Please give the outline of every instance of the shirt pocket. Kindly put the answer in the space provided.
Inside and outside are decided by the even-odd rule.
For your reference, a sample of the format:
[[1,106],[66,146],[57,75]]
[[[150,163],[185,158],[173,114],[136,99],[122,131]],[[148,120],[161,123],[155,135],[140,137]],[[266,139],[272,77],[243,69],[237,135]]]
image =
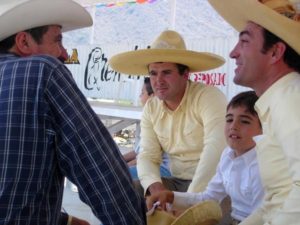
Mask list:
[[202,148],[203,144],[203,128],[197,124],[193,123],[189,123],[184,127],[183,132],[183,140],[181,140],[183,144],[189,146],[193,148]]

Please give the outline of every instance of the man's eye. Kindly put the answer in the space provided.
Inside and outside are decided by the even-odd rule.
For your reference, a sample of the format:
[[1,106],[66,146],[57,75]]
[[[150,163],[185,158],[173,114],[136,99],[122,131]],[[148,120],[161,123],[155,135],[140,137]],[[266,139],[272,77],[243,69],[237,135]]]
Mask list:
[[167,75],[171,74],[173,72],[171,71],[164,71],[164,74]]
[[248,121],[242,121],[242,123],[246,124],[250,124],[250,122]]
[[245,39],[241,39],[240,41],[242,44],[246,43],[250,42],[249,41]]

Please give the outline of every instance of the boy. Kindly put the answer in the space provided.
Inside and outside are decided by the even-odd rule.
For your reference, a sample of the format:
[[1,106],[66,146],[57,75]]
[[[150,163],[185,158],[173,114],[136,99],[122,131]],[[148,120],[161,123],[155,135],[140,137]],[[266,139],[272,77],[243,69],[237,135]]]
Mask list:
[[185,193],[166,191],[159,194],[150,196],[147,200],[148,210],[153,206],[154,202],[159,201],[162,208],[166,210],[166,203],[172,203],[172,209],[176,210],[180,210],[188,208],[200,202],[208,200],[215,200],[221,202],[228,194],[231,198],[232,206],[232,224],[236,224],[243,220],[255,210],[261,202],[264,194],[259,172],[258,164],[256,158],[255,144],[253,137],[262,134],[262,129],[259,119],[254,107],[257,97],[254,91],[247,91],[236,95],[230,102],[227,107],[226,122],[224,130],[228,146],[223,152],[215,175],[209,183],[204,192],[200,193]]

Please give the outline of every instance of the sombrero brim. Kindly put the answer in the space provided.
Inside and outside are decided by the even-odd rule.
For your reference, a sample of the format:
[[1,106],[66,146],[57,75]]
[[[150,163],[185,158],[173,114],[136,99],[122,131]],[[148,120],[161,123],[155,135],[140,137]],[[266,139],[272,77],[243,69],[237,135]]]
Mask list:
[[30,1],[24,1],[16,6],[4,12],[3,13],[5,7],[8,8],[10,4],[15,4],[16,1],[12,1],[3,6],[3,7],[0,11],[0,41],[12,35],[25,30],[36,27],[47,25],[62,25],[62,31],[68,31],[89,26],[91,26],[93,23],[92,19],[90,15],[82,6],[75,2],[70,0],[32,0]]
[[147,224],[150,225],[168,225],[172,224],[172,223],[175,219],[175,217],[169,213],[164,211],[159,210],[155,210],[153,214],[151,215],[147,215]]
[[182,64],[188,66],[191,72],[205,71],[216,68],[224,64],[225,60],[220,56],[210,53],[190,51],[186,50],[166,49],[146,49],[140,50],[126,52],[118,54],[112,57],[109,61],[110,66],[116,71],[121,73],[133,75],[148,75],[148,64],[156,62],[169,62]]
[[248,22],[251,21],[263,27],[269,31],[273,33],[279,37],[283,40],[299,54],[300,54],[300,43],[299,39],[300,31],[300,22],[297,22],[282,15],[273,10],[256,0],[208,0],[209,2],[220,15],[239,32],[243,30]]
[[218,203],[214,201],[205,201],[193,206],[189,208],[181,215],[177,218],[172,223],[171,225],[217,225],[220,221],[222,217],[222,211]]

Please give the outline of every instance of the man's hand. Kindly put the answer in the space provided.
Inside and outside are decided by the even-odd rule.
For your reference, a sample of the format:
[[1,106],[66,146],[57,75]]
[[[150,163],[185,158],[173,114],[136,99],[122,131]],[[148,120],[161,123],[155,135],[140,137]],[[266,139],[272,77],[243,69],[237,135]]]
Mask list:
[[150,196],[151,195],[164,191],[166,191],[167,190],[162,183],[158,182],[156,182],[152,184],[148,187],[148,191],[150,192]]
[[86,221],[81,219],[80,219],[76,217],[72,217],[71,225],[89,225],[91,224]]
[[166,203],[168,203],[172,204],[174,200],[174,193],[172,191],[166,190],[168,191],[162,191],[149,196],[148,198],[147,196],[146,202],[148,210],[150,210],[152,208],[154,203],[158,201],[160,202],[160,208],[166,211],[167,210],[166,205]]

